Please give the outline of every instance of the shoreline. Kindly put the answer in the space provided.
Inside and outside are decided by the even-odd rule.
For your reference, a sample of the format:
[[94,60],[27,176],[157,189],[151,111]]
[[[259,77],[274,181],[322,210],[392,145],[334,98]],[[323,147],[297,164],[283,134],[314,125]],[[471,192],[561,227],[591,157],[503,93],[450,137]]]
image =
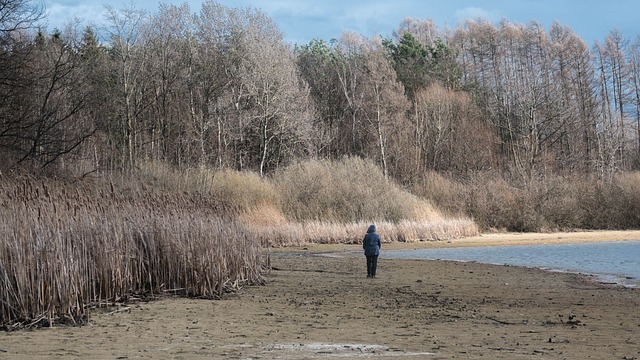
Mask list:
[[[383,249],[399,250],[443,248],[499,246],[522,245],[537,245],[598,242],[627,241],[640,240],[640,230],[595,230],[590,231],[547,233],[484,233],[476,236],[449,240],[419,241],[415,242],[395,243],[384,242],[384,233],[380,232],[383,239]],[[301,251],[322,252],[340,252],[351,247],[355,250],[359,250],[360,244],[307,244],[302,246],[297,246],[277,248],[271,248],[270,251],[277,252]]]
[[[574,244],[617,242],[630,241],[640,241],[640,231],[602,231],[589,231],[562,233],[492,233],[448,241],[426,241],[411,243],[387,243],[382,245],[384,249],[390,251],[398,251],[455,248],[466,248],[541,245]],[[416,259],[424,261],[451,261],[465,263],[479,263],[498,266],[505,265],[539,270],[588,276],[594,284],[621,286],[628,288],[640,288],[640,278],[634,277],[629,274],[615,273],[604,273],[561,269],[550,267],[510,264],[494,263],[471,260],[443,259]],[[320,244],[315,244],[304,247],[307,251],[316,252],[322,256],[341,257],[348,256],[359,257],[361,252],[358,245]]]

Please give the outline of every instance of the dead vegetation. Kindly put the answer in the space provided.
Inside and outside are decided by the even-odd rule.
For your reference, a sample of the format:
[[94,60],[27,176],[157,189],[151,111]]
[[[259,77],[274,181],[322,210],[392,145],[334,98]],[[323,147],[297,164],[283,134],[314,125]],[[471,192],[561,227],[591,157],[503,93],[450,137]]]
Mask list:
[[[408,193],[384,177],[375,165],[357,158],[337,163],[305,163],[271,178],[265,178],[249,172],[197,170],[180,173],[159,165],[148,165],[135,174],[83,179],[76,182],[26,176],[0,177],[0,292],[0,326],[6,328],[49,326],[55,323],[84,323],[91,308],[104,307],[138,298],[161,296],[166,293],[213,299],[247,284],[260,284],[269,261],[265,248],[312,243],[358,243],[369,223],[376,222],[385,241],[418,241],[448,239],[476,235],[478,231],[472,219],[448,219],[427,202]],[[315,181],[313,194],[305,181]],[[368,181],[356,181],[364,176]]]
[[58,322],[81,323],[87,320],[88,307],[103,306],[125,301],[132,296],[145,297],[161,295],[168,291],[194,297],[215,298],[244,284],[256,284],[262,281],[262,267],[265,261],[257,241],[244,226],[233,220],[219,216],[219,205],[195,194],[168,193],[155,189],[141,187],[137,189],[98,181],[73,185],[55,180],[40,180],[25,177],[17,179],[2,179],[0,205],[2,242],[0,249],[0,327],[45,326]]

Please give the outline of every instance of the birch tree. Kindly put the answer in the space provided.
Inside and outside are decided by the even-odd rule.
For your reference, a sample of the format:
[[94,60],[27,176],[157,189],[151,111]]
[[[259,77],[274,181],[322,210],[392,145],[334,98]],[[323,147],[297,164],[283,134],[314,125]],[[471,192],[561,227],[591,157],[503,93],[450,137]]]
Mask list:
[[119,110],[117,115],[119,124],[117,128],[113,129],[117,135],[115,139],[116,149],[121,149],[121,162],[123,169],[130,169],[134,167],[138,159],[138,151],[141,144],[142,127],[140,114],[145,106],[142,95],[145,81],[144,76],[147,59],[146,48],[142,43],[144,37],[142,32],[148,15],[143,10],[137,9],[132,5],[118,10],[107,4],[105,16],[108,25],[106,30],[110,38],[112,47],[111,51],[117,76],[115,104]]
[[632,45],[629,53],[630,79],[631,88],[630,97],[630,101],[632,104],[632,113],[635,114],[634,118],[636,134],[636,144],[635,167],[636,169],[640,167],[640,33]]
[[273,21],[261,12],[248,9],[242,13],[241,29],[233,29],[238,41],[235,50],[238,55],[237,78],[238,99],[240,100],[239,109],[249,119],[248,123],[241,127],[242,134],[249,142],[239,144],[247,154],[251,164],[256,164],[256,170],[262,175],[278,166],[288,163],[295,157],[305,155],[309,151],[311,128],[311,113],[309,91],[299,74],[292,51],[285,45],[282,34]]
[[[409,108],[409,103],[404,94],[404,86],[396,79],[396,74],[388,58],[387,53],[380,38],[375,38],[364,44],[363,50],[363,59],[364,73],[363,80],[366,91],[364,99],[366,106],[370,132],[376,135],[377,155],[385,177],[389,176],[389,156],[391,151],[396,159],[402,157],[402,150],[397,148],[400,144],[402,131],[407,128],[406,121],[406,113]],[[391,145],[395,145],[397,149],[392,149]]]
[[599,118],[598,122],[599,132],[598,150],[599,158],[599,173],[606,178],[610,178],[614,172],[625,168],[627,141],[627,116],[626,109],[628,96],[626,87],[628,75],[625,54],[626,42],[618,31],[613,31],[607,37],[604,44],[597,42],[592,50],[597,73],[597,93],[599,104]]

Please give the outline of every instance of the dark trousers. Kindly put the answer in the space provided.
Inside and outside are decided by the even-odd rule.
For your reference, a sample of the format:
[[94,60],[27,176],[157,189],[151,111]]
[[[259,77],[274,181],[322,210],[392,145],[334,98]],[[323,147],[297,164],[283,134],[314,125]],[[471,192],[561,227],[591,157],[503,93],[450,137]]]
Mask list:
[[367,277],[375,277],[376,275],[377,263],[378,255],[368,255],[366,256],[367,262]]

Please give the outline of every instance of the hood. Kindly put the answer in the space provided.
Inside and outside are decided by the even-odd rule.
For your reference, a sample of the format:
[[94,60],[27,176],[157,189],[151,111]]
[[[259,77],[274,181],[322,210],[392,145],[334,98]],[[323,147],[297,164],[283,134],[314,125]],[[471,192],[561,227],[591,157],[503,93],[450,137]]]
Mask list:
[[375,233],[376,231],[376,226],[372,224],[373,225],[370,225],[367,231],[367,233]]

